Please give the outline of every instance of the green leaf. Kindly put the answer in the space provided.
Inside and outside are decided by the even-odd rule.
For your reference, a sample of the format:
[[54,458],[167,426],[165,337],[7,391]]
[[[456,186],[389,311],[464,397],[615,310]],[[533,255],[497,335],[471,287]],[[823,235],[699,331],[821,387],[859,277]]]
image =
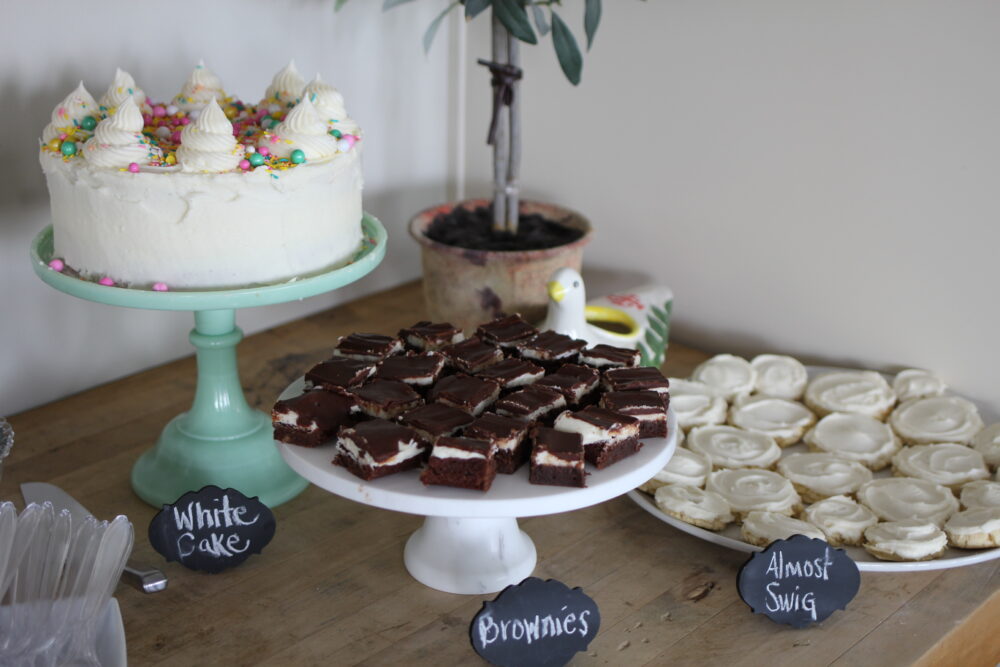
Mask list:
[[338,11],[346,4],[347,0],[335,0],[334,11]]
[[423,46],[425,54],[429,53],[433,40],[440,25],[449,12],[459,4],[459,0],[455,0],[444,9],[430,24],[425,32],[423,39]]
[[532,4],[531,7],[535,23],[539,33],[543,37],[548,34],[550,30],[550,26],[545,16],[544,10],[537,4]]
[[411,2],[413,0],[384,0],[382,10],[386,11],[395,7],[396,6],[403,4],[407,2]]
[[531,26],[525,9],[518,0],[493,0],[494,13],[513,36],[519,40],[531,44],[537,44],[537,39]]
[[492,4],[492,0],[465,0],[465,16],[468,21],[474,18],[480,13],[486,9]]
[[595,35],[600,21],[602,8],[601,0],[586,0],[585,4],[584,19],[584,23],[587,40],[587,49],[590,50]]
[[564,74],[573,85],[579,85],[582,67],[582,55],[575,39],[565,22],[553,11],[552,16],[552,27],[553,41],[557,57]]

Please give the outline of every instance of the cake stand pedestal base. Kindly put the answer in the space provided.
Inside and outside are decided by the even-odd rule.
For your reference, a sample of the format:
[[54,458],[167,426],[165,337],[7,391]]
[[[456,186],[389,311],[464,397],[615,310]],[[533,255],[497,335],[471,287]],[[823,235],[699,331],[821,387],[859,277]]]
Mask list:
[[408,539],[404,552],[404,563],[411,575],[426,586],[449,593],[462,594],[478,594],[495,593],[530,576],[535,566],[537,558],[535,546],[529,536],[519,529],[516,518],[464,518],[427,516],[423,525]]

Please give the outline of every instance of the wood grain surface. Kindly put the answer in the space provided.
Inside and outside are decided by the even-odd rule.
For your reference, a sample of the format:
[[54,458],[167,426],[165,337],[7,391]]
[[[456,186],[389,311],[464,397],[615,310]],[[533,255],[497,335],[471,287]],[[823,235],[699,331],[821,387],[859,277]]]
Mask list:
[[[422,519],[360,505],[312,487],[276,510],[277,534],[264,553],[219,576],[191,572],[176,563],[166,563],[151,548],[144,532],[155,511],[134,496],[128,483],[132,464],[153,442],[168,420],[189,407],[194,391],[195,367],[193,356],[137,374],[9,418],[18,435],[0,483],[0,498],[23,505],[17,485],[26,481],[50,481],[64,488],[103,519],[125,512],[136,526],[135,557],[163,569],[171,579],[167,591],[147,596],[123,584],[118,587],[131,665],[483,665],[468,641],[468,624],[488,596],[459,596],[428,589],[407,575],[402,557],[404,543]],[[736,595],[736,573],[746,556],[702,541],[667,526],[622,497],[582,510],[520,521],[539,551],[535,575],[582,587],[598,603],[602,617],[600,632],[586,653],[577,654],[573,665],[942,665],[995,665],[1000,659],[1000,561],[954,570],[904,574],[863,573],[860,593],[848,607],[815,627],[797,631],[752,614]],[[392,332],[421,318],[424,306],[418,283],[410,283],[247,338],[239,347],[239,370],[251,404],[266,411],[282,389],[314,363],[327,356],[337,336],[354,331]],[[664,371],[684,377],[707,354],[674,342]]]

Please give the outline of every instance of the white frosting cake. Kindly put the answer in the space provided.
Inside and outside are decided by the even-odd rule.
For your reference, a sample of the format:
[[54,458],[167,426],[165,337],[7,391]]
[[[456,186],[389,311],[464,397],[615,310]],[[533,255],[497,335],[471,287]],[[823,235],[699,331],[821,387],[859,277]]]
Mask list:
[[98,105],[81,85],[56,107],[42,135],[40,158],[51,196],[55,270],[72,270],[84,278],[121,286],[156,290],[228,288],[282,282],[335,268],[351,261],[361,244],[361,198],[360,131],[344,110],[341,94],[317,77],[308,90],[292,64],[277,74],[260,105],[245,104],[226,95],[219,78],[200,63],[169,104],[151,103],[129,74],[120,70]]

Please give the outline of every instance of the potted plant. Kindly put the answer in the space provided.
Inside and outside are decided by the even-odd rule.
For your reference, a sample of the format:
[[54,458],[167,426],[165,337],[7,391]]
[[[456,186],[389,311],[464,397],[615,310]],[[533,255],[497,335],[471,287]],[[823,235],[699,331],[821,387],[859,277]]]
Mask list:
[[[517,312],[536,322],[544,317],[547,301],[546,282],[557,268],[568,267],[580,270],[584,245],[591,239],[591,224],[577,212],[553,204],[520,200],[518,179],[521,154],[519,81],[522,76],[519,53],[520,43],[535,44],[550,32],[559,64],[567,79],[575,86],[580,81],[583,57],[573,33],[555,9],[561,0],[455,0],[431,22],[424,35],[424,49],[429,49],[440,24],[450,11],[461,8],[468,21],[490,10],[492,25],[492,59],[479,61],[492,75],[493,109],[488,139],[494,150],[494,190],[492,199],[473,199],[434,206],[416,215],[409,224],[410,233],[421,246],[424,290],[430,317],[468,329],[503,312]],[[601,0],[583,0],[587,48],[592,44],[601,16]],[[384,10],[413,0],[384,0]],[[347,0],[336,0],[338,9]]]

